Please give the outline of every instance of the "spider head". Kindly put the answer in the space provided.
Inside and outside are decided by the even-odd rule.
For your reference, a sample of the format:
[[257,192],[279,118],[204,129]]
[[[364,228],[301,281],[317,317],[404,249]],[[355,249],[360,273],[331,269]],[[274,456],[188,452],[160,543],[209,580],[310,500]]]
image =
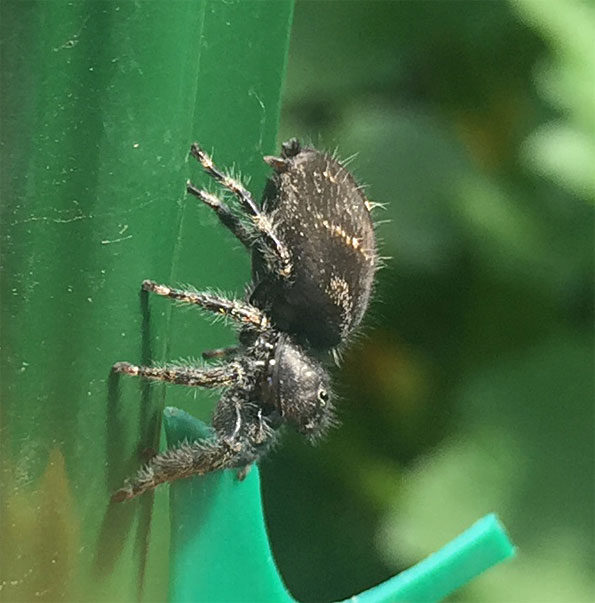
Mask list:
[[280,412],[286,422],[292,425],[301,433],[313,442],[323,436],[334,423],[334,408],[331,400],[330,379],[328,374],[321,364],[309,355],[303,348],[286,340],[282,340],[277,346],[272,382]]

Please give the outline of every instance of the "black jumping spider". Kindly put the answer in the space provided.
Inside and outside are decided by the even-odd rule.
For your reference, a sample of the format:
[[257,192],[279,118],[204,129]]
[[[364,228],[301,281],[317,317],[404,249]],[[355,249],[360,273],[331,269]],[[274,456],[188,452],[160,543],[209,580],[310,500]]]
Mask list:
[[260,209],[243,186],[220,171],[196,143],[190,150],[208,174],[238,199],[242,213],[235,213],[219,198],[188,183],[187,190],[215,211],[221,222],[252,252],[252,287],[246,301],[231,300],[209,293],[179,290],[147,280],[142,289],[227,316],[240,324],[239,346],[204,353],[205,358],[225,358],[223,364],[201,367],[178,365],[147,367],[121,362],[114,365],[115,372],[194,387],[227,388],[218,402],[213,419],[214,436],[206,441],[187,443],[157,455],[114,495],[114,501],[128,500],[162,483],[219,469],[248,467],[269,449],[280,426],[290,424],[312,441],[324,435],[334,420],[329,377],[319,358],[340,347],[359,324],[367,308],[378,261],[373,225],[370,215],[371,206],[349,172],[336,158],[302,145],[294,138],[283,144],[281,156],[263,158],[275,171],[266,186]]

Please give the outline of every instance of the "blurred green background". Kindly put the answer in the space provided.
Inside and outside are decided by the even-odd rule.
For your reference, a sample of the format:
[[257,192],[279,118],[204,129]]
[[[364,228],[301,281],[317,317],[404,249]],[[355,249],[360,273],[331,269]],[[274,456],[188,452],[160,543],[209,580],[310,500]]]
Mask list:
[[352,346],[336,378],[343,424],[325,443],[312,450],[294,436],[262,466],[265,500],[274,552],[291,589],[304,600],[329,600],[358,592],[421,559],[488,511],[498,512],[519,549],[517,560],[491,571],[451,598],[458,601],[580,602],[593,600],[594,522],[593,203],[595,199],[595,10],[592,4],[571,2],[313,2],[297,0],[281,124],[281,139],[296,135],[347,156],[357,153],[351,165],[372,199],[388,205],[376,214],[383,255],[392,257],[378,276],[377,294],[361,338]]

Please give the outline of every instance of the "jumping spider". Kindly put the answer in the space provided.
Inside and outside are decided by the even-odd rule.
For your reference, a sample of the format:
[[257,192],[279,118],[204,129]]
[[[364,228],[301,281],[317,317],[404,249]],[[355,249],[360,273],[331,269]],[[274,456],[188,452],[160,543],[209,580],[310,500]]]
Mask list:
[[263,157],[274,171],[266,185],[260,209],[244,186],[219,170],[208,155],[195,143],[190,151],[207,173],[237,198],[242,212],[234,212],[218,197],[187,183],[187,191],[214,210],[220,220],[252,253],[252,285],[246,301],[230,300],[210,293],[179,290],[147,280],[142,289],[228,317],[239,324],[239,346],[205,352],[204,357],[225,359],[222,364],[203,367],[176,365],[148,367],[119,362],[112,368],[120,373],[194,387],[227,388],[217,404],[212,423],[215,435],[207,441],[186,443],[157,455],[114,495],[114,501],[130,499],[165,482],[227,468],[247,468],[269,450],[281,425],[290,424],[312,441],[322,437],[335,420],[329,377],[321,360],[339,348],[360,323],[368,305],[378,260],[373,224],[370,215],[372,206],[345,167],[335,158],[291,139],[282,145],[281,157]]

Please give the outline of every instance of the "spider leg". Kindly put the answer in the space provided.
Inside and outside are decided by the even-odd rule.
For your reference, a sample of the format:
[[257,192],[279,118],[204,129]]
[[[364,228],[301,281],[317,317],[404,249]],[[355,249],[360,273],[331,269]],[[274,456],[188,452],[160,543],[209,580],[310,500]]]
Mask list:
[[114,372],[135,376],[139,376],[146,379],[195,387],[213,388],[230,386],[235,384],[243,378],[244,372],[239,363],[230,363],[220,366],[205,368],[198,368],[187,366],[167,365],[163,367],[155,367],[139,366],[124,362],[118,362],[113,367]]
[[247,248],[251,248],[253,242],[255,238],[236,215],[233,214],[227,205],[214,195],[206,191],[196,188],[189,180],[187,183],[187,192],[198,198],[209,207],[214,210],[222,224],[230,230]]
[[219,404],[225,411],[237,415],[232,434],[218,431],[213,439],[199,442],[185,442],[178,447],[166,450],[154,457],[112,496],[113,501],[119,502],[133,498],[161,484],[196,475],[201,475],[222,469],[243,468],[252,464],[265,452],[273,440],[274,432],[260,413],[255,413],[253,407],[240,405],[239,391],[232,395],[224,395]]
[[282,278],[287,278],[291,276],[293,270],[290,253],[284,242],[279,239],[275,232],[271,219],[258,208],[249,191],[238,182],[219,170],[210,157],[198,144],[194,143],[191,147],[191,153],[199,162],[207,173],[225,188],[234,194],[245,212],[249,215],[255,228],[260,235],[264,247],[271,252],[275,269]]
[[230,300],[221,296],[205,292],[187,291],[172,288],[168,286],[156,283],[150,280],[145,280],[142,284],[143,290],[150,292],[182,302],[197,305],[212,312],[232,318],[241,323],[255,326],[259,328],[264,328],[268,326],[268,320],[262,311],[256,307],[248,303],[236,300]]
[[239,346],[235,345],[232,346],[221,348],[206,350],[202,352],[202,357],[206,360],[218,358],[227,358],[232,357],[238,353]]
[[252,469],[252,465],[245,465],[245,466],[237,470],[237,477],[238,481],[242,481],[247,477],[251,470]]
[[130,479],[126,481],[123,487],[114,493],[112,501],[119,502],[131,499],[163,483],[170,482],[195,475],[200,475],[233,466],[236,453],[228,442],[221,440],[215,440],[211,442],[187,442],[176,448],[169,449],[154,457]]
[[234,180],[218,169],[213,162],[211,158],[196,142],[191,145],[191,153],[199,162],[203,168],[210,176],[235,195],[238,199],[244,210],[251,216],[256,216],[260,214],[260,210],[252,198],[251,194],[238,182]]

